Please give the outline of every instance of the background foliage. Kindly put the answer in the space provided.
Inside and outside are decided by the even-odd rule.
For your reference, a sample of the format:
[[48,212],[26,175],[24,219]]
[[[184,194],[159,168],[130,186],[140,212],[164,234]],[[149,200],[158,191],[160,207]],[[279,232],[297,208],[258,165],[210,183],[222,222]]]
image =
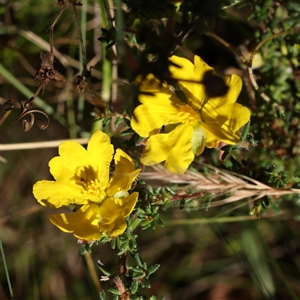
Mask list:
[[[219,161],[220,149],[206,150],[193,165],[196,169],[198,163],[204,163],[243,174],[275,188],[300,188],[300,121],[300,89],[299,68],[300,42],[299,25],[300,5],[298,0],[282,1],[259,0],[243,1],[182,1],[181,5],[175,1],[94,1],[90,0],[77,7],[80,24],[76,24],[71,7],[65,10],[54,28],[54,46],[59,52],[54,61],[54,68],[66,77],[66,82],[52,81],[33,103],[49,115],[52,124],[43,132],[35,126],[28,132],[23,132],[21,122],[11,125],[18,111],[1,112],[1,144],[45,141],[89,136],[90,131],[101,126],[100,117],[105,116],[106,131],[114,135],[115,144],[125,146],[119,134],[125,127],[123,122],[116,126],[110,120],[119,122],[117,113],[130,113],[137,104],[136,93],[128,84],[139,74],[145,76],[150,71],[163,80],[168,74],[168,58],[172,53],[197,54],[220,73],[236,73],[243,77],[244,85],[239,101],[252,110],[250,130],[243,144],[235,148],[225,149],[227,156],[224,161]],[[94,245],[91,254],[80,255],[80,248],[73,236],[61,232],[47,220],[52,211],[39,206],[32,195],[32,185],[39,179],[50,179],[47,163],[58,152],[55,147],[29,150],[1,151],[1,238],[9,275],[15,299],[97,299],[99,295],[99,279],[103,274],[97,265],[113,274],[111,278],[119,273],[120,264],[117,254],[128,241],[128,233],[134,247],[136,238],[139,256],[127,258],[129,265],[137,267],[129,271],[137,275],[146,262],[148,270],[159,263],[160,268],[149,277],[150,289],[144,288],[138,291],[146,299],[152,295],[173,299],[294,299],[300,298],[299,211],[300,195],[268,196],[255,203],[249,199],[227,205],[209,207],[209,198],[187,201],[173,201],[166,210],[140,205],[139,215],[146,218],[135,231],[136,237],[127,232],[119,238],[113,251],[110,243]],[[39,82],[31,80],[40,67],[40,51],[49,52],[49,34],[47,30],[60,10],[55,1],[2,1],[0,9],[1,19],[1,82],[1,105],[9,99],[28,100],[37,89]],[[84,93],[78,93],[73,84],[74,77],[84,71],[78,44],[78,25],[83,32],[88,68],[93,65],[91,83]],[[262,41],[274,34],[278,36],[263,44],[253,62],[253,69],[260,91],[255,91],[251,84],[246,68],[237,55],[215,37],[221,38],[246,57]],[[168,189],[162,193],[148,187],[148,182],[140,182],[137,187],[143,197],[151,203],[160,197],[173,197]],[[1,270],[0,299],[11,299],[4,266]],[[116,284],[111,280],[100,282],[105,290],[116,289]],[[136,155],[135,140],[129,139],[125,148]],[[248,214],[254,206],[253,214],[261,214],[260,220]],[[260,93],[264,93],[270,98],[267,102]],[[154,222],[145,222],[150,215]],[[118,52],[118,66],[114,61]],[[177,186],[168,184],[172,191]],[[165,188],[167,183],[157,182]]]

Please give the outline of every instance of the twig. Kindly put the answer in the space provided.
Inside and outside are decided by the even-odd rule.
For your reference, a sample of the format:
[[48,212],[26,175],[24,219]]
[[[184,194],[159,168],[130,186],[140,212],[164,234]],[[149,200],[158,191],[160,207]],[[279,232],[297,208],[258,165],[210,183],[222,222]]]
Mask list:
[[211,37],[217,41],[222,44],[228,49],[236,55],[246,66],[248,63],[246,59],[243,55],[227,42],[217,35],[215,33],[208,31],[209,32],[204,32],[204,34]]
[[48,32],[49,30],[50,46],[50,59],[53,64],[54,59],[54,55],[53,44],[54,44],[53,37],[53,33],[54,27],[60,17],[64,11],[67,7],[67,4],[63,2],[62,1],[61,7],[62,7],[58,15],[50,26],[47,30]]
[[89,138],[79,138],[81,139],[63,140],[58,140],[42,142],[19,143],[9,144],[0,144],[0,151],[4,151],[21,150],[35,149],[46,148],[53,148],[57,147],[63,142],[68,141],[72,141],[76,142],[80,144],[87,144],[89,140]]
[[268,37],[263,40],[256,46],[252,52],[250,57],[247,63],[248,63],[249,67],[252,67],[252,62],[254,57],[256,53],[261,47],[262,45],[271,40],[278,37],[291,34],[296,34],[294,33],[300,32],[300,27],[296,27],[289,30],[282,31],[278,33],[272,35]]
[[[286,35],[293,34],[300,32],[300,27],[296,27],[289,30],[282,31],[278,33],[272,35],[268,37],[263,40],[255,47],[247,62],[246,58],[227,42],[212,32],[205,32],[204,34],[208,36],[210,36],[222,44],[228,49],[234,53],[241,61],[243,63],[246,65],[251,82],[255,90],[259,91],[259,87],[254,77],[252,66],[253,59],[257,51],[267,42],[275,38]],[[265,94],[260,92],[261,97],[266,101],[268,102],[270,101],[270,97]]]
[[[264,93],[259,91],[259,88],[254,76],[252,68],[252,62],[253,58],[252,59],[252,60],[247,61],[246,58],[233,47],[228,43],[224,40],[212,32],[205,32],[204,34],[212,37],[216,40],[222,44],[228,49],[234,53],[241,61],[243,63],[246,65],[251,82],[254,89],[258,91],[263,99],[268,102],[270,101],[270,98]],[[253,57],[254,57],[255,52],[252,52]]]

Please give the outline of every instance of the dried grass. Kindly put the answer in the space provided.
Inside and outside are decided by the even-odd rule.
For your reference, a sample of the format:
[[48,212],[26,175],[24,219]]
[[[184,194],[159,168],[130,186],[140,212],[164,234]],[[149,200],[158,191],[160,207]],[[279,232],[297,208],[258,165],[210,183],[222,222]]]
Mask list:
[[187,190],[193,193],[198,192],[203,192],[206,194],[212,194],[213,199],[221,199],[212,203],[211,206],[217,206],[234,202],[244,199],[249,198],[253,201],[257,200],[265,196],[280,196],[294,194],[300,194],[300,189],[282,188],[274,188],[260,182],[247,176],[225,170],[222,170],[212,166],[206,165],[199,165],[199,169],[196,171],[187,170],[185,174],[173,174],[160,165],[157,165],[152,167],[154,171],[148,171],[140,173],[140,178],[149,183],[155,183],[155,185],[176,184],[180,186],[172,188],[175,190]]

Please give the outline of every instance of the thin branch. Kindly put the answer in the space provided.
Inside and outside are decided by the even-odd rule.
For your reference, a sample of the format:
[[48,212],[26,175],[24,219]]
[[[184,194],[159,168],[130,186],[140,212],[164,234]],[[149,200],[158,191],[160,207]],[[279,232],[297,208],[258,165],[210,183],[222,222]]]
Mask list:
[[[30,31],[22,30],[24,29],[19,29],[18,32],[21,36],[25,38],[44,50],[48,51],[50,44],[46,41],[44,40],[34,33]],[[64,67],[68,67],[70,66],[75,68],[79,70],[81,66],[80,62],[69,56],[65,54],[60,53],[57,49],[54,49],[54,55],[60,62]],[[102,78],[102,73],[99,71],[95,69],[94,71],[93,69],[93,77],[100,79]]]
[[[296,27],[289,30],[282,31],[278,33],[272,35],[268,37],[263,40],[258,44],[257,45],[252,52],[247,62],[246,58],[227,42],[212,32],[205,32],[204,34],[213,38],[223,45],[237,56],[241,61],[243,63],[246,65],[251,82],[255,90],[259,91],[259,87],[254,77],[252,66],[253,59],[257,51],[267,42],[275,38],[286,35],[293,34],[300,32],[300,27]],[[270,97],[265,94],[260,92],[261,97],[266,101],[268,102],[270,101]]]
[[264,93],[259,91],[259,87],[254,77],[254,76],[252,68],[252,62],[255,52],[252,52],[253,57],[248,60],[250,61],[247,61],[245,57],[238,51],[228,43],[224,40],[212,32],[205,32],[204,34],[208,36],[210,36],[226,47],[228,49],[236,55],[247,68],[248,72],[252,85],[256,91],[258,91],[263,99],[268,102],[270,101],[270,98]]
[[215,33],[208,31],[209,32],[204,32],[204,34],[211,37],[223,45],[237,56],[242,62],[243,63],[246,65],[248,64],[247,60],[243,55],[227,42],[217,35]]
[[57,140],[42,142],[19,143],[11,144],[0,144],[0,151],[4,151],[21,150],[35,149],[46,148],[55,148],[59,146],[62,142],[69,141],[73,141],[83,145],[88,143],[89,139],[90,138],[79,138],[81,139],[61,140]]
[[268,37],[263,40],[256,46],[252,52],[250,57],[248,61],[248,64],[251,68],[252,66],[252,62],[254,57],[256,53],[261,47],[263,45],[267,42],[275,38],[277,38],[281,36],[287,35],[294,34],[298,32],[300,32],[300,27],[296,27],[289,30],[282,31],[278,33],[272,35]]
[[67,7],[67,4],[63,2],[62,7],[58,15],[50,26],[47,30],[48,32],[49,30],[50,46],[50,59],[53,64],[54,58],[54,48],[53,46],[54,42],[53,37],[53,33],[54,27],[60,17],[64,11]]

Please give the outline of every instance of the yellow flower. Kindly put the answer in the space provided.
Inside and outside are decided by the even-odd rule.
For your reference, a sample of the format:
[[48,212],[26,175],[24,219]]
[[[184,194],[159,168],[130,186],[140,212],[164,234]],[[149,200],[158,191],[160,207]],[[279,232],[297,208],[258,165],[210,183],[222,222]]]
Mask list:
[[139,99],[141,103],[134,111],[134,116],[131,120],[131,127],[142,137],[149,137],[146,147],[141,156],[141,162],[145,165],[153,165],[165,161],[165,168],[175,173],[184,173],[196,155],[201,154],[205,147],[214,148],[220,141],[234,145],[239,141],[241,127],[250,120],[250,110],[239,103],[235,103],[242,87],[242,79],[235,74],[223,77],[229,91],[221,97],[208,98],[205,92],[205,87],[201,82],[205,73],[214,71],[199,56],[194,56],[194,64],[185,58],[173,56],[169,59],[174,65],[169,66],[172,78],[176,79],[186,98],[186,103],[180,100],[170,89],[166,82],[162,84],[151,74],[141,83]]
[[72,233],[76,237],[88,241],[98,240],[104,234],[111,236],[116,236],[123,233],[127,227],[125,219],[132,211],[138,199],[138,192],[130,194],[128,192],[133,182],[139,173],[140,169],[135,170],[133,161],[128,155],[118,148],[114,156],[115,166],[114,176],[109,180],[109,166],[112,159],[114,150],[107,135],[101,131],[97,131],[91,137],[87,147],[87,150],[78,143],[70,141],[64,142],[59,146],[59,155],[50,160],[49,165],[51,173],[56,181],[38,181],[33,187],[33,193],[38,202],[43,205],[57,208],[74,204],[81,207],[75,212],[67,214],[55,214],[50,216],[50,221],[60,229],[65,232]]

